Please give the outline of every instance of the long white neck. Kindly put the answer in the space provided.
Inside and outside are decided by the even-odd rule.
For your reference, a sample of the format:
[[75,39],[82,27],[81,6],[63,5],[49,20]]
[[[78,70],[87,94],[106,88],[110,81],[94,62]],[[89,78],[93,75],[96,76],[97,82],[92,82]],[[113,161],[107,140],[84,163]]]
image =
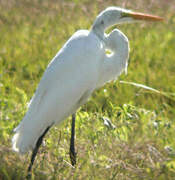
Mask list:
[[104,38],[104,36],[105,30],[112,26],[116,24],[120,24],[121,23],[133,21],[131,18],[122,17],[122,12],[126,12],[128,11],[121,8],[117,7],[110,7],[106,9],[99,14],[94,22],[92,26],[92,29],[91,29],[102,41]]
[[108,50],[112,51],[112,54],[105,54],[105,56],[102,64],[98,87],[109,81],[117,79],[117,78],[124,70],[128,70],[127,69],[129,54],[129,45],[127,37],[120,31],[116,29],[115,30],[110,33],[110,34],[106,36],[104,40],[105,44],[105,49],[110,49]]
[[104,33],[105,35],[105,30],[103,26],[97,27],[99,26],[92,26],[91,32],[92,30],[94,34],[95,33],[100,40],[104,41],[105,38]]

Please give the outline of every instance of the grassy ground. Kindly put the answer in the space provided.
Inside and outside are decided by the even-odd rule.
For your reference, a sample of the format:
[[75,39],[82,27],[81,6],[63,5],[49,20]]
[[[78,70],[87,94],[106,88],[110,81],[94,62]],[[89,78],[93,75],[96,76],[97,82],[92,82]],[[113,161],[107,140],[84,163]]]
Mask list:
[[[36,0],[26,1],[9,0],[7,1],[0,1],[0,158],[0,179],[24,179],[29,161],[29,154],[21,157],[11,150],[11,138],[13,134],[12,130],[21,120],[26,111],[27,102],[29,101],[46,67],[49,62],[59,49],[74,32],[78,29],[89,29],[97,13],[108,6],[113,5],[130,8],[144,12],[153,13],[165,17],[165,22],[154,24],[146,23],[117,26],[120,29],[129,37],[131,49],[130,54],[130,62],[127,76],[123,75],[118,79],[121,80],[140,83],[171,94],[175,93],[175,50],[174,52],[175,43],[174,28],[175,18],[174,14],[175,6],[172,1],[164,1],[138,0],[133,2],[125,1],[107,1],[99,0],[95,2],[87,0],[80,1],[76,0],[72,1],[65,1],[57,0],[51,1],[47,0],[43,1]],[[161,180],[168,179],[170,180],[175,179],[175,143],[174,139],[175,135],[175,102],[173,98],[169,98],[160,94],[130,85],[122,84],[118,82],[108,84],[95,92],[89,102],[79,110],[76,123],[76,148],[78,155],[78,162],[76,168],[72,168],[69,163],[69,155],[70,119],[66,120],[60,127],[54,127],[48,134],[44,144],[41,148],[33,168],[33,179],[119,179],[123,180],[136,179],[150,179]]]

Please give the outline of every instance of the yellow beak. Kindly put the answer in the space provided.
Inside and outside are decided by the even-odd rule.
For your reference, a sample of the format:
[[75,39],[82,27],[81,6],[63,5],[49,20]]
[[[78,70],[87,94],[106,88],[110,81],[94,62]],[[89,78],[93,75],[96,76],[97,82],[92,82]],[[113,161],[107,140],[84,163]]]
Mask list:
[[124,12],[122,13],[122,17],[130,17],[136,20],[140,20],[151,21],[161,21],[165,20],[161,17],[148,14],[141,13],[137,12],[131,12],[133,11],[129,12]]

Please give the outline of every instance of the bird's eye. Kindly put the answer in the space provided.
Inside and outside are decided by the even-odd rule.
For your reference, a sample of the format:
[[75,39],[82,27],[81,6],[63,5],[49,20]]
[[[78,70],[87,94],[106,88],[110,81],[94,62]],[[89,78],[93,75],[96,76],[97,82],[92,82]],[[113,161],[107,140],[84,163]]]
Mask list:
[[104,23],[103,19],[101,22],[102,26]]

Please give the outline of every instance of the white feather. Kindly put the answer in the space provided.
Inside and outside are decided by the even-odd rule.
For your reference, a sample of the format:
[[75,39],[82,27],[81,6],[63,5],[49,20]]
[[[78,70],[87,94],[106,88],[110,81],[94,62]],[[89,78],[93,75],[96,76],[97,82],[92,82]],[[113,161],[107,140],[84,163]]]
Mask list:
[[[101,47],[101,43],[98,39],[94,34],[87,31],[77,31],[71,38],[54,58],[46,70],[33,98],[32,99],[29,105],[28,110],[25,116],[19,125],[15,130],[15,134],[12,140],[13,146],[13,150],[18,152],[22,154],[34,148],[37,140],[41,135],[47,127],[53,124],[58,124],[79,108],[79,107],[88,97],[95,88],[98,78],[99,64],[102,54],[102,52],[97,50]],[[92,69],[89,73],[88,69]],[[81,101],[78,101],[83,97],[84,97]],[[86,94],[85,98],[84,94]]]
[[[29,105],[27,113],[19,125],[15,130],[15,134],[12,140],[13,150],[22,154],[34,148],[38,139],[48,127],[54,124],[58,124],[78,109],[81,105],[85,103],[88,98],[93,91],[107,82],[116,79],[116,77],[120,75],[127,66],[129,46],[128,45],[128,40],[124,34],[117,30],[113,31],[109,36],[104,37],[104,32],[107,27],[122,21],[121,17],[121,13],[123,13],[123,9],[115,8],[109,8],[100,14],[93,25],[91,31],[81,30],[75,33],[67,42],[54,58],[48,66]],[[105,54],[105,49],[111,49],[113,54],[109,56]]]

